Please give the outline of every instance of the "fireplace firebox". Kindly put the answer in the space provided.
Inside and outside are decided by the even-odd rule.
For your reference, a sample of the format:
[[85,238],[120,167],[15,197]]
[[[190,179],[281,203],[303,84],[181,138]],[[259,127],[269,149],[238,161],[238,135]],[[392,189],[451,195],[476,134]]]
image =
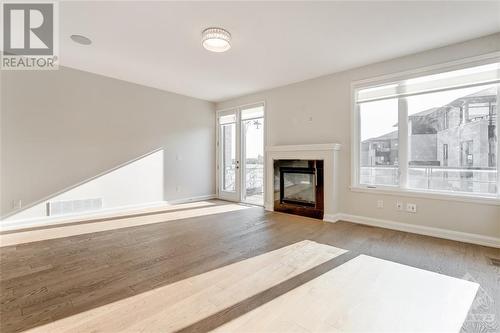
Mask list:
[[280,202],[302,205],[315,206],[316,191],[315,170],[312,168],[300,168],[280,167]]
[[275,171],[275,195],[274,210],[284,212],[316,218],[322,219],[324,211],[323,194],[323,160],[277,160],[274,165]]

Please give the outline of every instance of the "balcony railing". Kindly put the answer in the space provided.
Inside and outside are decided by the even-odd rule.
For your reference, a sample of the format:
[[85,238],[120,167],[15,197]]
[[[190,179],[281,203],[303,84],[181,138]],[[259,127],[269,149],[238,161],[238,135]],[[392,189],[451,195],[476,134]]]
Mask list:
[[[462,168],[450,167],[428,166],[408,166],[408,188],[436,190],[458,192],[467,192],[474,193],[493,194],[497,193],[497,172],[496,168]],[[360,167],[360,183],[367,185],[399,185],[399,171],[397,166],[376,166],[374,167]]]
[[[263,183],[264,175],[263,164],[253,164],[247,163],[246,166],[245,179],[246,191],[247,195],[251,195],[261,193],[263,193]],[[225,166],[224,173],[224,184],[226,190],[234,190],[235,186],[234,182],[235,180],[235,165]]]

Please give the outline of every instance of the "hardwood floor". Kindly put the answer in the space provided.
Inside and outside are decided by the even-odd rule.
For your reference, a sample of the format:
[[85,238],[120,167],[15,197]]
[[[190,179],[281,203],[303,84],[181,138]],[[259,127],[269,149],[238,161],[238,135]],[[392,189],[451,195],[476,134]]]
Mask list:
[[231,332],[270,332],[277,333],[294,331],[307,333],[320,332],[459,332],[478,289],[479,284],[364,255],[359,255],[351,260],[233,320],[215,329],[214,333]]
[[384,229],[364,226],[343,222],[333,224],[296,216],[267,212],[260,208],[249,208],[213,200],[214,207],[200,207],[176,211],[160,212],[110,220],[106,219],[46,228],[31,228],[24,233],[14,232],[0,234],[0,304],[0,332],[18,332],[44,325],[116,302],[125,300],[199,276],[304,240],[308,240],[350,251],[284,282],[278,284],[280,288],[269,288],[232,306],[182,329],[186,331],[206,331],[228,322],[351,259],[360,254],[364,254],[431,271],[476,282],[481,286],[462,329],[471,332],[498,332],[500,313],[500,268],[491,264],[490,258],[500,258],[500,249],[496,249]]

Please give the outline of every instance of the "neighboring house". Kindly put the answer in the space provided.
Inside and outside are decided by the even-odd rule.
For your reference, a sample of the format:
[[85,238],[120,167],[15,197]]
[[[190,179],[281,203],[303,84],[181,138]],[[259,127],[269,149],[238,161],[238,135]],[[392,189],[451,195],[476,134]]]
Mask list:
[[496,166],[496,145],[497,139],[495,131],[496,121],[496,88],[490,88],[457,99],[446,105],[428,110],[409,116],[409,126],[411,130],[410,143],[410,165],[433,165],[446,167],[467,168],[490,168]]
[[[496,88],[490,88],[457,99],[443,106],[429,109],[409,116],[409,164],[416,166],[434,166],[464,168],[487,168],[496,167],[496,145],[497,139],[495,130],[496,122]],[[398,131],[390,133],[363,141],[361,149],[361,162],[363,166],[392,165],[398,165],[397,147],[398,143]]]
[[[497,143],[496,130],[497,89],[494,87],[461,97],[443,106],[425,110],[409,116],[409,164],[412,169],[410,176],[411,186],[418,188],[432,188],[470,191],[475,187],[479,187],[484,191],[494,191],[488,187],[496,186],[494,177],[486,171],[496,168],[496,147]],[[398,131],[390,133],[363,141],[361,148],[361,165],[365,167],[374,167],[388,165],[398,165],[397,147],[398,143]]]
[[361,166],[367,166],[392,165],[398,165],[398,132],[397,130],[378,137],[369,139],[362,142],[361,147]]

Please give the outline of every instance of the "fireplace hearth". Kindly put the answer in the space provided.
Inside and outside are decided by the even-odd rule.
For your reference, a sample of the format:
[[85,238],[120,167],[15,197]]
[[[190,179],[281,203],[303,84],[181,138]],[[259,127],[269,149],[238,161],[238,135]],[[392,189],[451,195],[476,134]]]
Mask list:
[[274,160],[275,178],[275,193],[274,210],[289,213],[321,219],[323,218],[324,211],[323,176],[323,160]]

